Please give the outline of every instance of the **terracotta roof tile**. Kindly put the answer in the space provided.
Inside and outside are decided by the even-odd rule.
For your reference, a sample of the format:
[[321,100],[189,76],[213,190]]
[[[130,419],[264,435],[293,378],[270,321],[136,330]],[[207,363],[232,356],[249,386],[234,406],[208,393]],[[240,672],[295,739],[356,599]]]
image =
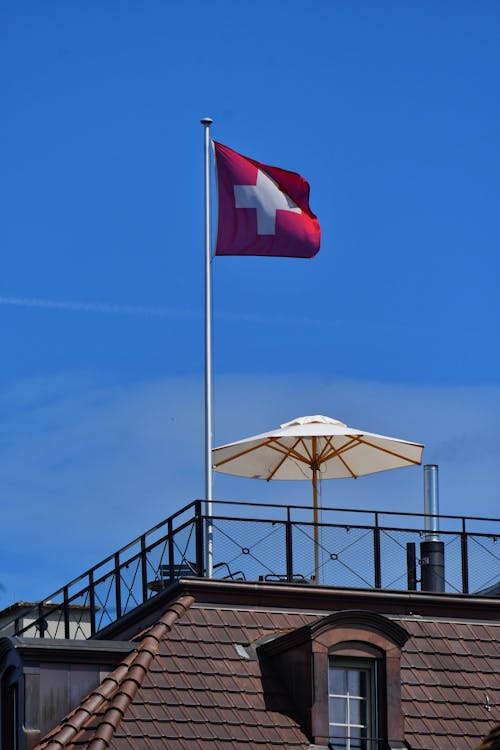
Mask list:
[[[138,635],[138,647],[109,678],[38,747],[48,750],[51,737],[63,738],[66,744],[53,745],[54,750],[89,749],[92,738],[110,742],[109,750],[158,750],[167,746],[171,750],[248,750],[248,745],[259,750],[294,749],[306,750],[310,744],[293,718],[288,696],[276,678],[256,660],[245,659],[236,651],[235,644],[248,645],[267,634],[287,632],[318,619],[313,614],[206,607],[191,600],[166,612],[168,627],[161,621]],[[414,750],[470,750],[487,731],[492,718],[486,703],[486,692],[493,707],[500,706],[498,627],[487,623],[473,624],[406,617],[400,623],[412,634],[402,650],[402,695],[406,740]],[[277,710],[270,711],[265,704],[271,695]]]
[[[71,747],[72,743],[78,741],[78,735],[84,731],[87,725],[92,723],[95,715],[99,710],[101,719],[96,728],[89,744],[89,750],[98,750],[102,747],[108,747],[115,730],[145,677],[149,664],[157,649],[161,638],[172,626],[178,618],[193,602],[193,597],[182,597],[168,609],[158,623],[148,631],[144,640],[113,672],[104,679],[103,683],[44,740],[34,750],[57,750]],[[101,714],[104,706],[105,713]]]
[[[458,750],[470,750],[485,733],[490,714],[487,709],[485,696],[487,691],[492,705],[500,706],[500,689],[498,674],[500,670],[499,627],[488,623],[468,623],[404,619],[403,625],[411,632],[412,636],[405,646],[402,661],[402,694],[405,717],[405,732],[411,747],[426,750],[431,746],[438,749],[452,747]],[[430,744],[429,737],[434,738]]]

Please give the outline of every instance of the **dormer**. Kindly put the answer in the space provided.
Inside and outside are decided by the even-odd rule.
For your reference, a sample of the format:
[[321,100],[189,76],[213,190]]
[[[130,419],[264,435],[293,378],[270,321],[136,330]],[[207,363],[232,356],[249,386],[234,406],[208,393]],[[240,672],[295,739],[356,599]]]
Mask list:
[[401,650],[409,635],[400,625],[379,614],[362,611],[344,611],[329,615],[260,646],[259,655],[266,660],[281,679],[289,694],[303,729],[314,745],[335,750],[395,750],[403,747],[404,730],[401,706]]

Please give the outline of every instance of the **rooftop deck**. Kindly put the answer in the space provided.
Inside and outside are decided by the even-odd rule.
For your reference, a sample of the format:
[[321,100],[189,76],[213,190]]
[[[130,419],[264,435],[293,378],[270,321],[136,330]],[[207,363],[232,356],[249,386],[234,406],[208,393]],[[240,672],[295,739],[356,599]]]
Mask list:
[[[424,590],[427,561],[425,542],[439,541],[444,552],[444,573],[441,591],[445,593],[498,596],[500,576],[500,519],[453,516],[439,516],[439,537],[430,532],[424,514],[330,508],[321,508],[316,536],[310,507],[214,501],[212,518],[206,518],[203,501],[192,502],[121,549],[1,627],[0,635],[11,634],[33,637],[66,638],[89,638],[151,598],[180,577],[204,577],[206,570],[205,541],[209,532],[213,535],[214,566],[213,577],[221,579],[344,587],[351,589]],[[315,536],[318,547],[319,569],[315,577]]]

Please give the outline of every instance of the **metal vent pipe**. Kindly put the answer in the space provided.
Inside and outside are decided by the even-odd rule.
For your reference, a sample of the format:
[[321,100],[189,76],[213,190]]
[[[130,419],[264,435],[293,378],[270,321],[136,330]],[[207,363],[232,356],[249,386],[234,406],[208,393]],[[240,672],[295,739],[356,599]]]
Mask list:
[[438,465],[424,465],[424,501],[425,523],[425,540],[420,545],[421,571],[421,590],[425,591],[440,592],[445,592],[444,549],[444,542],[440,541],[439,530],[439,504],[438,481]]
[[428,464],[423,466],[424,476],[424,500],[425,528],[426,532],[425,537],[426,541],[439,541],[439,498],[438,475],[438,466],[434,464]]

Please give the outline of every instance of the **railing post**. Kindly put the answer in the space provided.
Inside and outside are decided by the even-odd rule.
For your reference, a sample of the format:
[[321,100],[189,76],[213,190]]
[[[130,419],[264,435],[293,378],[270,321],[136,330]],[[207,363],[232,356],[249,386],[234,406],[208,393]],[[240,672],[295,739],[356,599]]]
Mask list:
[[204,576],[204,539],[203,520],[202,509],[200,500],[195,500],[195,534],[196,556],[196,572],[199,577]]
[[116,619],[120,618],[122,614],[121,593],[121,581],[120,564],[119,553],[115,553],[114,558],[115,565],[114,569],[115,583],[115,591],[116,613]]
[[382,588],[381,577],[381,558],[380,535],[380,531],[378,519],[378,514],[379,513],[375,512],[375,526],[373,530],[374,554],[374,588]]
[[142,535],[140,539],[141,557],[141,569],[142,591],[142,598],[143,602],[146,602],[148,597],[147,576],[147,567],[146,544],[145,535]]
[[409,591],[417,591],[416,561],[416,544],[413,542],[408,542],[406,546],[407,574],[407,587]]
[[289,582],[293,581],[293,557],[292,534],[292,526],[290,516],[290,508],[291,507],[287,506],[287,520],[285,526],[285,533],[286,555],[286,577]]
[[94,581],[94,577],[93,570],[89,570],[89,599],[90,621],[90,626],[91,636],[95,635],[96,629],[96,619],[95,598]]
[[45,633],[46,625],[43,614],[43,607],[44,603],[42,600],[38,605],[38,625],[40,636],[40,638],[45,638]]
[[171,516],[168,520],[168,556],[169,574],[169,578],[171,582],[174,580],[174,553],[173,530],[173,526]]
[[469,591],[468,559],[468,541],[465,523],[465,518],[462,516],[461,548],[462,579],[462,592],[468,595]]
[[66,584],[63,589],[63,607],[64,629],[64,637],[69,640],[70,637],[70,628],[69,605],[68,587]]

